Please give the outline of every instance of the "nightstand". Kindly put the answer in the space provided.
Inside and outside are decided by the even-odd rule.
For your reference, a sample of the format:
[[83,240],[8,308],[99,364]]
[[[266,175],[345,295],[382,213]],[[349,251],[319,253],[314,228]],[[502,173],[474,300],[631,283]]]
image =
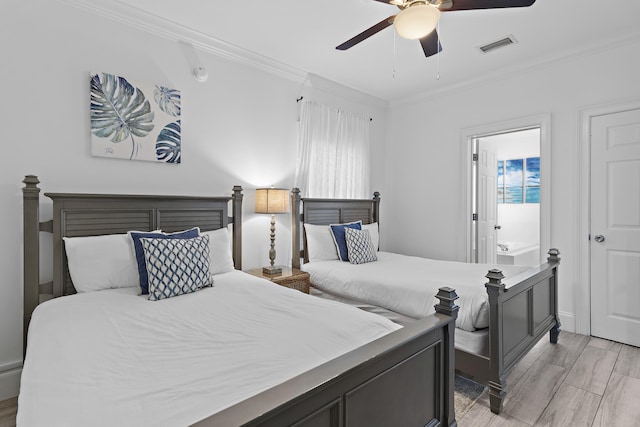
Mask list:
[[246,271],[249,274],[269,280],[279,285],[298,290],[305,293],[309,294],[310,280],[309,273],[300,270],[283,267],[281,274],[270,275],[264,274],[262,268],[257,268]]

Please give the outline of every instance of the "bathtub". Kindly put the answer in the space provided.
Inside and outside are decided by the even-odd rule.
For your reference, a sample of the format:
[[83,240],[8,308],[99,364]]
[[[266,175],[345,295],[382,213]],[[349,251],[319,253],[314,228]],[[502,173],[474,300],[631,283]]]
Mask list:
[[498,264],[511,265],[525,265],[534,266],[540,264],[540,248],[538,244],[530,245],[532,244],[524,244],[516,242],[499,242],[497,248],[497,260]]

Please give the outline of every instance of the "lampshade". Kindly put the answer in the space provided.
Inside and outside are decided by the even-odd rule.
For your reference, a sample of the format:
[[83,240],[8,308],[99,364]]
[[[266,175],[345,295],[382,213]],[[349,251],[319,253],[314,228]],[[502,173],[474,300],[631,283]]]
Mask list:
[[416,4],[406,8],[397,14],[394,20],[393,24],[396,30],[401,37],[409,39],[419,39],[429,34],[436,28],[440,15],[440,11],[435,7],[428,4]]
[[256,203],[255,212],[257,213],[276,214],[289,212],[289,190],[277,188],[258,188],[256,191]]

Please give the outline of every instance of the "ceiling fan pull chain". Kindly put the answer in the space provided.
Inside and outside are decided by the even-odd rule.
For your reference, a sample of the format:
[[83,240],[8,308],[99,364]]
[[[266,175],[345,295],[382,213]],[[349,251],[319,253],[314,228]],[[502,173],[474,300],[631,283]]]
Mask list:
[[392,76],[394,80],[396,77],[396,33],[397,32],[393,31],[393,65]]

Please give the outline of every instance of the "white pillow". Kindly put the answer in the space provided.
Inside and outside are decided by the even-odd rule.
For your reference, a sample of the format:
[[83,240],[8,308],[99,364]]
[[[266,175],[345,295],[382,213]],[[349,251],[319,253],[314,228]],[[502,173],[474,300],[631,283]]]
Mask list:
[[205,235],[209,236],[210,258],[210,274],[218,274],[232,271],[235,269],[233,259],[230,234],[228,228],[222,228],[217,230],[202,232],[200,234],[201,236]]
[[70,275],[77,292],[89,292],[107,289],[139,286],[138,268],[131,241],[128,234],[113,234],[111,235],[80,237],[63,237]]
[[371,224],[362,224],[361,227],[362,230],[368,230],[370,234],[373,245],[376,251],[379,251],[379,226],[377,222],[375,222]]
[[333,237],[329,225],[316,225],[305,223],[304,226],[306,238],[308,256],[309,262],[331,260],[337,260],[339,259]]

